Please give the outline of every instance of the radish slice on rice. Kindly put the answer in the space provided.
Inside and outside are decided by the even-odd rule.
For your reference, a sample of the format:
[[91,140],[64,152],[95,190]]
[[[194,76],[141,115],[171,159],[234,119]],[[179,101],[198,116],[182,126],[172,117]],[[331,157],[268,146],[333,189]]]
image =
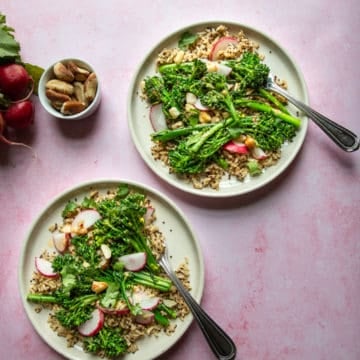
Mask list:
[[145,325],[151,324],[154,320],[154,313],[151,313],[153,312],[147,310],[143,310],[140,315],[136,315],[135,320],[137,323]]
[[100,219],[101,219],[101,216],[98,211],[90,209],[86,210],[84,210],[78,213],[75,217],[72,223],[71,229],[72,233],[79,234],[84,234],[90,228]]
[[232,69],[232,68],[224,64],[220,63],[218,63],[217,66],[217,73],[221,74],[222,75],[227,76],[231,73]]
[[144,219],[145,225],[149,225],[150,224],[154,214],[155,210],[153,207],[149,206],[148,206],[146,210],[146,212],[144,216]]
[[267,154],[259,147],[256,147],[252,149],[251,154],[254,158],[258,160],[262,160],[266,158],[267,158]]
[[119,257],[119,261],[124,264],[125,269],[129,271],[134,271],[134,272],[142,270],[145,267],[147,259],[147,256],[145,252],[138,252]]
[[143,291],[138,291],[134,292],[130,298],[129,298],[132,304],[140,306],[142,310],[152,310],[156,308],[160,302],[160,298],[159,297],[150,295]]
[[45,259],[38,257],[36,257],[35,260],[35,266],[38,272],[42,275],[49,278],[54,278],[58,277],[59,274],[53,270],[51,262]]
[[71,235],[68,233],[59,232],[55,232],[54,234],[53,232],[52,238],[54,246],[57,251],[62,254],[66,251],[69,245]]
[[100,331],[103,326],[104,322],[104,314],[100,309],[96,308],[91,314],[91,318],[86,321],[81,325],[78,328],[79,333],[84,336],[90,337],[95,335]]
[[218,58],[219,52],[222,51],[226,50],[227,47],[231,45],[233,46],[237,46],[238,44],[238,40],[234,37],[229,36],[225,36],[221,38],[220,38],[213,46],[211,51],[209,55],[209,59],[212,60],[217,60]]
[[129,309],[126,304],[120,301],[118,301],[115,306],[116,307],[110,308],[106,308],[102,306],[98,303],[96,304],[97,308],[101,310],[104,314],[115,315],[123,315],[128,314],[130,310]]
[[232,140],[231,140],[223,146],[223,149],[231,153],[246,154],[250,153],[247,147],[244,143],[239,143]]
[[156,104],[150,107],[150,120],[152,127],[155,132],[167,129],[167,125],[165,116],[162,110],[162,104]]
[[199,98],[197,98],[194,104],[195,108],[201,111],[209,111],[210,109],[210,108],[202,104]]
[[151,310],[155,309],[158,305],[160,301],[160,299],[161,298],[152,296],[153,297],[148,297],[143,299],[139,302],[139,306],[144,310]]

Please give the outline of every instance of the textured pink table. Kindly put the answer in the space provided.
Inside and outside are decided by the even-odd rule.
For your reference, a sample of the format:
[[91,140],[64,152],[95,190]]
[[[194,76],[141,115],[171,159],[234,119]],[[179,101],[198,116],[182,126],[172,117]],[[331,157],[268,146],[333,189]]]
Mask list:
[[[133,146],[127,126],[126,103],[129,83],[139,63],[154,44],[169,33],[194,22],[213,20],[237,21],[262,30],[278,41],[296,60],[302,70],[308,86],[311,105],[360,134],[360,125],[358,109],[360,89],[359,55],[360,7],[358,1],[298,1],[294,3],[285,0],[267,1],[135,1],[37,1],[1,0],[1,6],[22,45],[22,55],[25,60],[44,67],[61,57],[79,57],[91,61],[97,69],[103,85],[103,103],[95,118],[74,124],[56,121],[45,114],[36,100],[36,124],[24,140],[32,144],[39,156],[39,161],[33,161],[28,151],[20,148],[8,148],[0,143],[0,202],[3,208],[0,214],[1,234],[0,263],[0,355],[2,359],[45,360],[62,358],[46,345],[34,331],[23,310],[18,290],[17,269],[22,244],[31,223],[48,202],[60,192],[83,181],[100,178],[126,178],[142,182],[159,190],[176,202],[186,214],[201,243],[206,267],[206,280],[203,305],[233,337],[238,346],[238,359],[314,359],[355,360],[360,358],[360,235],[360,153],[347,154],[337,148],[315,125],[310,123],[305,145],[294,163],[280,180],[252,196],[220,201],[201,199],[183,193],[168,186],[148,169]],[[213,359],[197,325],[193,324],[183,338],[161,359]]]

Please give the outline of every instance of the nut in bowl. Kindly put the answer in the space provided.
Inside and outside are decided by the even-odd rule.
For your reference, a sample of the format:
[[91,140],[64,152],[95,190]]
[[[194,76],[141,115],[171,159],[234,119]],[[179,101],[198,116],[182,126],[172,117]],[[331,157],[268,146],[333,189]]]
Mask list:
[[99,106],[101,98],[100,86],[97,75],[92,66],[81,60],[68,58],[56,62],[44,71],[39,83],[39,98],[42,105],[48,113],[57,118],[69,120],[76,120],[85,118],[93,114]]

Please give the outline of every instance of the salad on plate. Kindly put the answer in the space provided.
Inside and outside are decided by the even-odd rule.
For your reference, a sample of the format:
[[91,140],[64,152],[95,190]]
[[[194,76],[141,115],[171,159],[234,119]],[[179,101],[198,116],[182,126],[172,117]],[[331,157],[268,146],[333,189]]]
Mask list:
[[[264,63],[264,55],[260,53],[258,44],[254,41],[249,40],[242,30],[232,34],[225,25],[219,25],[196,32],[187,31],[182,34],[176,47],[164,48],[158,55],[156,61],[156,74],[146,76],[141,83],[141,97],[149,104],[149,116],[153,130],[151,152],[153,159],[161,162],[168,167],[170,173],[190,182],[195,189],[202,189],[207,187],[218,190],[223,177],[234,178],[240,182],[250,177],[259,177],[271,166],[275,165],[281,157],[283,147],[293,140],[301,126],[301,120],[288,110],[286,99],[265,89],[270,67]],[[283,87],[288,87],[285,80],[277,78],[277,83]]]
[[[156,210],[151,201],[144,193],[125,184],[120,184],[117,188],[106,192],[92,191],[80,201],[76,199],[68,201],[61,214],[61,222],[52,224],[49,229],[49,238],[55,251],[45,250],[34,259],[34,270],[26,298],[29,303],[33,303],[35,312],[49,311],[48,323],[53,331],[59,336],[65,338],[69,347],[81,345],[84,351],[98,356],[111,358],[138,351],[138,340],[145,337],[156,336],[161,333],[172,335],[176,328],[176,319],[182,320],[190,313],[182,298],[160,267],[157,260],[164,250],[164,236],[156,224]],[[188,261],[186,257],[177,269],[177,274],[186,287],[190,289]]]

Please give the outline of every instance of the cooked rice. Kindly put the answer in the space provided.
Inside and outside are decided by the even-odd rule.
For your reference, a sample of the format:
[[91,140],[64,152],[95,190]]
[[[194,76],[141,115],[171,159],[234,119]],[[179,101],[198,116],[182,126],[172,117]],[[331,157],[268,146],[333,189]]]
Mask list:
[[[127,353],[135,353],[139,349],[137,341],[146,336],[151,336],[155,337],[162,333],[170,336],[176,331],[176,324],[172,320],[167,328],[155,323],[148,325],[143,325],[136,323],[133,316],[130,314],[118,315],[104,314],[105,318],[105,324],[110,327],[120,327],[122,330],[122,334],[128,345]],[[84,340],[84,337],[75,330],[66,328],[61,325],[55,316],[55,312],[60,309],[59,305],[53,304],[35,304],[34,311],[38,313],[45,309],[49,310],[48,322],[51,329],[59,336],[65,338],[68,347],[72,347]],[[29,293],[46,294],[50,294],[61,287],[61,278],[47,278],[34,270],[30,284]],[[177,313],[178,319],[183,320],[189,314],[189,310],[182,297],[174,286],[170,290],[168,293],[160,292],[155,289],[147,288],[137,285],[138,288],[162,299],[168,299],[176,302],[174,309]],[[164,236],[159,229],[154,223],[156,219],[156,210],[153,214],[145,228],[146,234],[150,247],[157,259],[164,252]],[[187,290],[191,290],[189,266],[187,257],[175,271],[178,277]],[[115,196],[115,191],[110,191],[105,195],[94,191],[89,195],[97,201]],[[51,233],[57,229],[61,229],[72,222],[74,217],[65,219],[64,224],[55,224],[49,227]],[[40,257],[52,261],[58,252],[52,251],[44,250]],[[101,352],[97,354],[100,357],[105,357],[105,353]],[[73,248],[70,246],[68,251],[72,252]],[[159,275],[166,277],[165,272]],[[149,199],[147,204],[150,205]]]

